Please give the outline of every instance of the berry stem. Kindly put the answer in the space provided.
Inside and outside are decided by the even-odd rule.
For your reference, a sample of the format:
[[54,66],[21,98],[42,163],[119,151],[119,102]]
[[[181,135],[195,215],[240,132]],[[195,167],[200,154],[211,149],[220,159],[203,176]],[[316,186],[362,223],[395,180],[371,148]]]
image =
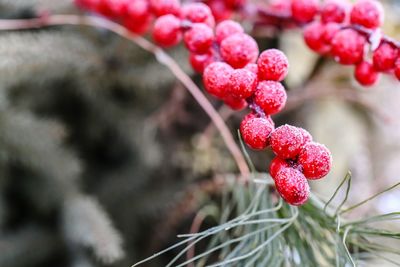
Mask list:
[[266,118],[266,114],[265,113],[261,107],[255,103],[253,97],[249,97],[251,98],[247,98],[246,101],[248,104],[248,106],[252,111],[254,113],[260,117],[262,118]]
[[161,49],[145,39],[129,31],[122,26],[109,20],[100,17],[71,15],[50,15],[37,18],[29,19],[5,20],[0,20],[0,30],[19,30],[64,25],[80,25],[96,27],[100,27],[108,30],[135,43],[143,49],[153,54],[159,62],[167,67],[186,88],[191,94],[211,119],[218,129],[227,147],[234,159],[240,171],[242,181],[247,181],[249,178],[250,171],[243,155],[240,149],[236,143],[229,129],[222,118],[202,92],[192,80],[180,67],[177,62]]

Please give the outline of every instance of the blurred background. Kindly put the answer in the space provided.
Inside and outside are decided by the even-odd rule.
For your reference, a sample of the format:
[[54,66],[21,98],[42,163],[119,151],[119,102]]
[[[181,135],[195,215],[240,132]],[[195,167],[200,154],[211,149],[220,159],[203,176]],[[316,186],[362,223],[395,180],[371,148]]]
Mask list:
[[[176,234],[188,232],[196,211],[210,199],[209,194],[192,193],[192,185],[220,174],[237,172],[235,164],[210,120],[196,102],[166,68],[157,63],[154,57],[126,40],[100,29],[67,26],[12,32],[0,32],[0,267],[72,266],[77,267],[104,266],[128,266],[176,241]],[[358,86],[352,77],[353,67],[339,66],[330,59],[321,59],[304,45],[300,31],[292,30],[273,36],[257,36],[261,48],[278,47],[286,52],[291,63],[291,70],[285,84],[289,94],[289,102],[285,111],[274,118],[277,125],[288,123],[308,129],[316,141],[327,145],[333,153],[334,167],[329,177],[312,185],[317,194],[327,200],[349,169],[353,174],[353,184],[349,201],[354,204],[400,180],[400,83],[392,77],[384,75],[376,86],[367,89]],[[66,14],[79,13],[70,0],[0,0],[0,18],[31,18],[42,12]],[[391,212],[400,210],[400,190],[393,190],[351,216],[358,217],[364,212]],[[386,9],[385,33],[400,40],[400,1],[383,1]],[[210,101],[220,109],[234,135],[245,112],[233,113],[210,97]],[[202,80],[192,72],[187,61],[187,53],[181,46],[169,52],[200,86]],[[272,157],[271,151],[250,153],[259,171],[265,172]],[[170,253],[147,266],[162,266],[175,252]]]

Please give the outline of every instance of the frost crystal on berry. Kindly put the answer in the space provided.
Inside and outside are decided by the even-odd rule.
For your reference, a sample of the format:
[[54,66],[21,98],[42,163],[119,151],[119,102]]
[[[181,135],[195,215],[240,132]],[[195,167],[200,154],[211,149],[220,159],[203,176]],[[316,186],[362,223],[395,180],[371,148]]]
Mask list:
[[282,110],[286,104],[287,96],[286,92],[284,88],[281,83],[272,81],[263,81],[258,84],[257,89],[254,95],[254,102],[258,105],[263,109],[266,114],[272,115]]
[[246,34],[242,33],[238,33],[228,37],[221,42],[220,50],[222,58],[230,65],[235,68],[242,68],[249,63],[254,63],[257,59],[259,52],[258,46],[255,40],[250,36]]
[[332,157],[330,151],[323,145],[315,142],[311,142],[306,144],[300,153],[298,160],[298,162],[303,168],[303,172],[305,176],[309,179],[319,179],[327,175],[331,169],[332,161]]
[[240,125],[240,132],[244,142],[251,148],[257,150],[261,150],[266,148],[269,144],[269,136],[271,132],[272,132],[274,128],[272,124],[266,119],[257,117],[252,114],[248,114],[242,121]]
[[228,64],[221,62],[214,62],[207,66],[204,71],[203,77],[203,81],[205,88],[207,92],[216,97],[222,99],[226,97],[228,88],[230,84],[230,77],[233,70]]
[[276,175],[274,180],[277,190],[283,199],[288,203],[292,205],[298,206],[303,204],[307,201],[310,192],[310,188],[308,184],[307,180],[303,174],[298,170],[290,167],[288,168],[282,168]]
[[298,156],[302,148],[304,142],[302,133],[298,129],[297,127],[289,125],[284,125],[277,128],[271,133],[270,140],[271,147],[274,153],[279,157],[283,159],[292,159]]
[[258,68],[258,72],[260,80],[265,80],[282,81],[286,76],[288,72],[289,64],[288,60],[284,53],[277,49],[268,49],[261,53],[257,62]]

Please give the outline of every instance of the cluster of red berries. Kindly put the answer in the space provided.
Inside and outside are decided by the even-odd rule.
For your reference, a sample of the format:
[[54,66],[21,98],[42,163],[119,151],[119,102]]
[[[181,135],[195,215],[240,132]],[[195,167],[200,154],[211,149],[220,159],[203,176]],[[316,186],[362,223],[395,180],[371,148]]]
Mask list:
[[265,10],[266,22],[274,26],[289,27],[297,25],[304,26],[303,36],[306,43],[312,50],[322,55],[331,56],[342,65],[355,65],[354,75],[356,80],[364,86],[371,86],[377,82],[381,73],[387,73],[394,74],[400,81],[400,43],[384,36],[379,28],[383,25],[384,13],[383,8],[380,2],[375,0],[359,0],[352,5],[346,0],[327,0],[320,4],[319,0],[274,0],[269,7]]
[[[203,81],[206,91],[224,102],[233,109],[240,110],[248,106],[253,111],[241,121],[240,129],[243,140],[252,149],[261,150],[266,148],[270,145],[277,156],[271,164],[271,175],[275,180],[277,189],[281,196],[289,203],[293,205],[301,205],[307,200],[309,193],[309,187],[306,179],[318,179],[324,176],[329,172],[331,165],[331,156],[329,151],[322,145],[313,142],[310,134],[303,129],[287,125],[276,128],[270,116],[282,110],[286,104],[287,96],[284,86],[280,82],[287,76],[289,65],[287,57],[280,51],[276,49],[267,49],[260,54],[257,42],[250,36],[245,33],[241,25],[231,20],[225,20],[217,24],[209,6],[203,3],[188,3],[181,6],[177,0],[77,0],[80,6],[121,22],[129,29],[137,33],[143,33],[148,26],[149,17],[156,17],[152,31],[153,40],[162,47],[176,46],[182,39],[190,54],[189,60],[195,71],[203,74]],[[239,6],[243,1],[224,1],[231,3],[233,7]]]

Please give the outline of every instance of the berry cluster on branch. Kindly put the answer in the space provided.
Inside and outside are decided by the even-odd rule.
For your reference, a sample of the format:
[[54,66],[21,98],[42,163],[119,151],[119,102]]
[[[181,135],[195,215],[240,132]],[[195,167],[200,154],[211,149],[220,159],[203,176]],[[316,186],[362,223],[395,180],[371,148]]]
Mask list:
[[[138,0],[129,1],[121,0],[76,0],[79,6],[119,21],[130,30],[142,34],[148,20],[143,18],[144,13],[149,17],[156,17],[152,31],[153,40],[162,47],[176,46],[182,39],[190,54],[189,60],[195,70],[203,75],[204,87],[208,93],[221,100],[232,109],[241,110],[248,106],[252,111],[241,121],[240,130],[244,142],[251,148],[257,150],[267,149],[270,145],[276,156],[271,166],[271,175],[275,181],[278,193],[291,205],[302,205],[307,201],[309,194],[309,187],[307,179],[320,179],[329,173],[332,161],[330,151],[323,145],[313,142],[310,134],[305,130],[294,126],[284,125],[276,129],[271,116],[282,110],[286,104],[287,96],[284,86],[280,82],[288,75],[289,63],[284,53],[276,49],[269,49],[260,53],[257,43],[251,36],[245,33],[241,25],[231,20],[227,20],[217,23],[209,6],[203,3],[188,3],[181,6],[177,0],[152,1]],[[90,5],[95,2],[97,7]]]
[[376,83],[382,73],[394,74],[400,81],[400,43],[388,37],[384,36],[381,29],[384,19],[384,11],[380,2],[375,0],[358,0],[353,5],[345,0],[327,0],[321,3],[317,0],[273,0],[268,7],[257,7],[261,17],[261,24],[277,27],[286,28],[298,26],[303,27],[303,34],[305,42],[309,48],[319,54],[332,57],[339,63],[345,65],[354,65],[354,77],[361,85],[370,86]]

